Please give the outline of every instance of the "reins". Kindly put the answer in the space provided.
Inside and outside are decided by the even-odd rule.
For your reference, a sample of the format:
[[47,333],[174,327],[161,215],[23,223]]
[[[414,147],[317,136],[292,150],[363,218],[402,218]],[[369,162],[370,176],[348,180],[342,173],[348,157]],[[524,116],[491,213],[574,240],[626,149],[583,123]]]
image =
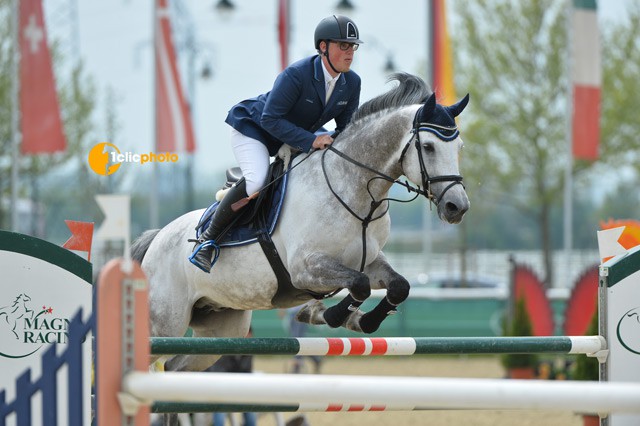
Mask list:
[[[344,208],[352,215],[362,223],[362,240],[363,252],[360,267],[360,272],[364,271],[366,259],[366,251],[367,247],[366,240],[366,231],[370,223],[383,217],[389,211],[389,201],[408,202],[415,200],[421,194],[425,195],[420,189],[412,186],[407,182],[402,182],[372,168],[348,156],[330,145],[328,148],[324,150],[321,163],[324,176],[328,187],[332,193]],[[368,214],[361,218],[335,191],[332,186],[328,176],[325,164],[325,157],[328,151],[334,152],[342,158],[361,168],[363,168],[377,175],[370,179],[367,184],[367,190],[372,200]],[[391,198],[384,198],[377,201],[371,192],[370,185],[376,179],[382,179],[389,182],[398,184],[406,187],[409,192],[416,192],[415,196],[408,200],[403,200]],[[373,216],[375,211],[387,200],[387,207],[382,213],[375,217]]]
[[281,174],[263,186],[254,193],[234,203],[231,207],[234,211],[238,211],[245,206],[252,200],[258,197],[262,192],[282,179],[289,173],[298,166],[308,159],[316,150],[312,150],[306,157],[301,160],[296,164],[291,166],[291,161],[293,161],[292,157],[289,163],[289,167]]
[[[360,267],[360,272],[364,271],[367,251],[366,238],[366,231],[370,223],[381,218],[389,211],[389,201],[410,202],[422,195],[437,206],[446,192],[455,185],[462,184],[463,177],[459,175],[446,175],[430,177],[424,161],[420,139],[420,131],[430,131],[443,140],[448,141],[455,139],[459,133],[456,128],[448,128],[428,123],[420,123],[418,119],[422,106],[416,113],[413,126],[411,131],[413,135],[402,150],[399,161],[402,165],[406,153],[413,140],[417,150],[423,188],[411,185],[408,181],[402,181],[391,177],[347,155],[331,145],[324,150],[321,161],[322,169],[325,180],[330,190],[343,207],[362,224],[362,242],[363,250]],[[367,181],[367,190],[371,198],[370,208],[367,216],[361,217],[333,190],[325,165],[325,158],[329,150],[343,159],[376,175]],[[415,196],[407,201],[393,198],[385,198],[376,200],[370,189],[371,183],[377,179],[382,179],[393,184],[397,184],[406,188],[408,192],[415,192]],[[436,199],[431,190],[431,183],[437,182],[451,182]],[[373,213],[386,201],[388,206],[382,213],[375,217]],[[442,132],[453,132],[449,135]]]

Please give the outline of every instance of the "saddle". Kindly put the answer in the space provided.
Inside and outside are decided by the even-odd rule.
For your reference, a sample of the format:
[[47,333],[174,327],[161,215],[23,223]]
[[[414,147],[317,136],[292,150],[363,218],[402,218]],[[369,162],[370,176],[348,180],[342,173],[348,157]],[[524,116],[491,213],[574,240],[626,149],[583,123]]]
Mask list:
[[[261,191],[259,196],[244,207],[229,227],[217,241],[219,248],[242,246],[258,242],[262,249],[277,279],[278,288],[272,299],[273,306],[284,308],[298,305],[309,300],[309,298],[323,299],[331,295],[317,293],[307,290],[301,290],[294,287],[289,274],[271,238],[280,216],[287,187],[289,174],[284,172],[285,167],[291,169],[291,154],[286,150],[283,155],[279,155],[270,166],[266,187]],[[204,212],[196,228],[197,238],[206,229],[219,203],[217,200]],[[240,168],[234,167],[226,171],[226,183],[222,189],[228,189],[243,176]]]
[[[283,175],[284,167],[284,161],[276,157],[276,160],[271,164],[267,179],[268,185],[257,198],[250,201],[238,214],[228,229],[217,241],[219,247],[225,247],[240,246],[258,242],[259,236],[265,233],[272,235],[280,215],[288,181],[288,174]],[[218,200],[205,210],[196,227],[196,234],[198,238],[207,228],[219,204]],[[226,181],[222,190],[229,188],[243,176],[240,167],[234,167],[226,170]]]
[[[259,242],[262,249],[277,279],[278,288],[272,299],[272,305],[280,307],[287,307],[296,305],[303,301],[308,300],[308,293],[297,289],[293,285],[289,274],[281,259],[276,247],[271,238],[281,212],[288,182],[288,173],[283,173],[286,163],[290,165],[289,161],[277,158],[270,166],[268,182],[266,188],[261,191],[259,196],[244,207],[229,227],[217,241],[219,248],[241,246]],[[203,214],[196,228],[197,238],[206,229],[219,203],[217,200]],[[227,170],[226,175],[227,180],[222,190],[229,188],[242,177],[241,169],[235,167]]]

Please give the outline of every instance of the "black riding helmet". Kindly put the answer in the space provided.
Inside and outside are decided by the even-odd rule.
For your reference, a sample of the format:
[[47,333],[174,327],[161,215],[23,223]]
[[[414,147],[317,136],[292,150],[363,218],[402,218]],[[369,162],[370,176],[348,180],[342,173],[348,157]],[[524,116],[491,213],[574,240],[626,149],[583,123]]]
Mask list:
[[348,17],[340,15],[333,15],[320,21],[315,30],[314,38],[315,44],[315,48],[319,50],[320,41],[324,40],[328,40],[340,42],[345,42],[359,44],[363,43],[359,38],[359,32],[355,23]]

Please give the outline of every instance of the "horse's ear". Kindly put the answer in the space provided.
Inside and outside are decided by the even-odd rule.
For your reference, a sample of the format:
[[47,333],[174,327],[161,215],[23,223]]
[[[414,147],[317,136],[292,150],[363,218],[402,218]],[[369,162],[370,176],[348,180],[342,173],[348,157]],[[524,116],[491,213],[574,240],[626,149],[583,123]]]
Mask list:
[[431,117],[432,116],[436,106],[436,97],[434,92],[426,100],[424,106],[420,109],[420,113],[419,122],[428,122]]
[[454,117],[456,117],[464,110],[467,105],[469,101],[469,94],[466,95],[466,96],[457,103],[453,105],[446,107],[445,107],[450,114]]

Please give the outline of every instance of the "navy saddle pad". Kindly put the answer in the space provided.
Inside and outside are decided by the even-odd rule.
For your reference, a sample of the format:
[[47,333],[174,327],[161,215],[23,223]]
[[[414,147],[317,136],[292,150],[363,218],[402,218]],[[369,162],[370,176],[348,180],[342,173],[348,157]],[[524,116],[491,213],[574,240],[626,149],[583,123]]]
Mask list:
[[[281,212],[285,196],[288,179],[288,172],[280,179],[271,184],[264,196],[252,201],[245,207],[232,227],[217,242],[220,247],[229,247],[246,245],[257,242],[258,236],[266,231],[270,236],[275,229]],[[216,201],[204,212],[196,230],[197,237],[199,238],[209,224],[212,216],[219,203]]]

